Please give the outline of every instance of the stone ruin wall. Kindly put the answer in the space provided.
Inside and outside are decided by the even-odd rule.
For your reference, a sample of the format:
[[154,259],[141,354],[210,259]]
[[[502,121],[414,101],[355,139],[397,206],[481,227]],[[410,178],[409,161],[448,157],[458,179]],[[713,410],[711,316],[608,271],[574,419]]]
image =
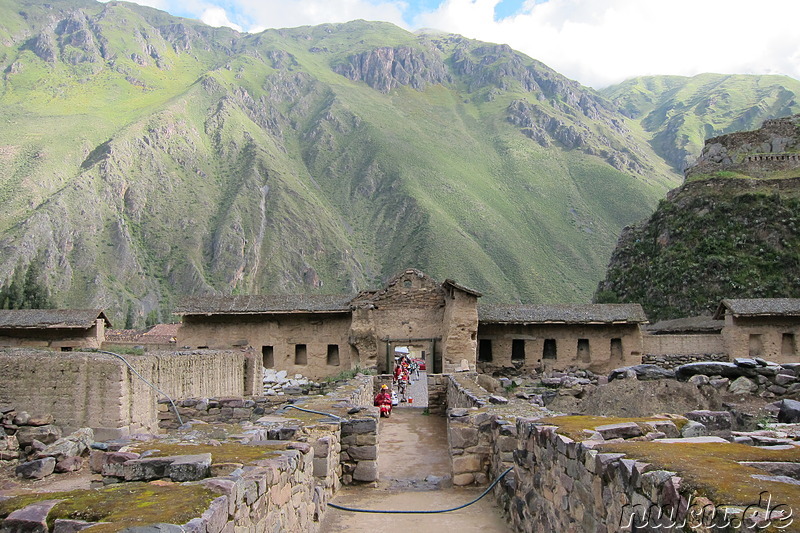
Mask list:
[[697,174],[706,174],[724,170],[741,172],[759,178],[767,178],[772,173],[778,171],[800,170],[800,114],[792,117],[764,121],[762,127],[756,130],[731,133],[706,140],[703,150],[696,163],[685,171],[687,178]]
[[[132,373],[122,361],[110,355],[88,352],[58,352],[31,350],[5,350],[0,353],[0,402],[33,413],[51,413],[55,418],[55,423],[70,432],[82,427],[90,427],[96,431],[98,440],[140,431],[156,431],[158,422],[157,405],[159,395]],[[189,397],[242,395],[245,384],[245,354],[241,352],[197,352],[180,353],[150,353],[139,356],[124,356],[143,377],[175,399]]]

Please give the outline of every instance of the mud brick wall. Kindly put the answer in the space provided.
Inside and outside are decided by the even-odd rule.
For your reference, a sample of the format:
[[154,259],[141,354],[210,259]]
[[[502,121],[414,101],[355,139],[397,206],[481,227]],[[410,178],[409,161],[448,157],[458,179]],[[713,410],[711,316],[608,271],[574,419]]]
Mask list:
[[[704,354],[727,354],[723,336],[719,334],[687,335],[668,334],[662,335],[643,335],[643,353],[645,357],[652,356],[675,356],[682,355],[704,357]],[[643,359],[643,363],[648,362]]]
[[[58,352],[39,350],[2,350],[0,354],[0,404],[13,404],[17,409],[32,412],[53,414],[56,424],[70,432],[82,427],[91,427],[99,440],[141,431],[156,431],[158,426],[157,403],[160,395],[134,374],[121,360],[109,355],[90,352]],[[161,390],[175,399],[211,395],[241,395],[244,384],[244,354],[240,352],[196,352],[150,353],[140,356],[128,355],[124,356],[141,375]]]

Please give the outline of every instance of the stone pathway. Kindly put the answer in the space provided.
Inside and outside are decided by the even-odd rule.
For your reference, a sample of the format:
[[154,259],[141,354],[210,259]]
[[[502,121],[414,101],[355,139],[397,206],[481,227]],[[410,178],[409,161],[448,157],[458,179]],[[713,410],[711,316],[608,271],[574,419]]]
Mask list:
[[409,408],[424,408],[428,407],[428,399],[427,376],[426,371],[419,371],[420,378],[416,381],[412,379],[407,389],[407,396],[413,400],[411,403],[406,402],[402,402],[396,407]]
[[[376,487],[371,485],[343,487],[334,498],[332,503],[356,508],[394,510],[432,510],[456,507],[472,500],[483,492],[483,488],[453,488],[450,477],[450,463],[447,447],[446,422],[442,416],[423,415],[423,408],[416,407],[416,400],[410,406],[395,410],[390,418],[381,420],[379,440],[380,449],[378,465],[380,480]],[[511,532],[490,494],[477,503],[458,511],[436,514],[389,514],[355,513],[328,508],[320,532],[376,532],[441,533],[448,528],[459,533],[506,533]]]

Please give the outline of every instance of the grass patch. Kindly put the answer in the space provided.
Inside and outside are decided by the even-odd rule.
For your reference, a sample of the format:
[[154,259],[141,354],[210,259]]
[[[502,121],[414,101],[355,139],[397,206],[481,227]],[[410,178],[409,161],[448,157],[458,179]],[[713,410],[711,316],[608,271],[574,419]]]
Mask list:
[[220,445],[200,444],[174,444],[154,442],[147,442],[132,447],[131,451],[141,454],[146,451],[154,451],[150,457],[167,457],[179,455],[193,455],[207,453],[211,454],[213,464],[237,462],[238,463],[247,463],[272,456],[275,452],[286,450],[286,444],[270,446],[250,446],[238,443],[224,443]]
[[743,461],[800,462],[800,448],[789,450],[775,450],[730,443],[663,444],[651,442],[626,442],[605,444],[600,447],[603,452],[624,453],[630,458],[650,463],[656,468],[677,472],[684,480],[685,485],[720,505],[750,505],[759,501],[759,493],[767,490],[772,496],[774,504],[795,504],[800,501],[800,486],[785,483],[757,480],[750,477],[755,474],[768,475],[765,471],[739,464]]
[[627,423],[633,422],[640,426],[645,434],[653,429],[644,427],[645,422],[664,421],[669,421],[673,422],[679,430],[689,421],[682,417],[643,417],[633,418],[590,416],[579,415],[577,416],[555,416],[539,419],[537,423],[558,426],[557,433],[568,437],[576,441],[586,440],[588,437],[583,430],[594,430],[596,427],[611,424]]
[[128,527],[159,523],[183,524],[196,517],[200,516],[218,494],[200,485],[161,484],[143,483],[126,483],[107,487],[99,490],[76,491],[17,496],[0,502],[0,517],[5,517],[12,512],[38,501],[56,499],[64,500],[56,505],[48,515],[48,525],[51,531],[57,518],[90,521],[105,521],[111,524],[93,527],[92,531],[106,532],[119,530]]

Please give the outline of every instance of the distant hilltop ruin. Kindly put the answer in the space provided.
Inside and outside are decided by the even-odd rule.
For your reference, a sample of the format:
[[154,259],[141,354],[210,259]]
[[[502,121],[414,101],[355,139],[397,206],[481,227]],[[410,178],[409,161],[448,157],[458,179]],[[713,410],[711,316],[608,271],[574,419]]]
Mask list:
[[766,120],[760,129],[749,131],[737,132],[708,139],[702,152],[695,164],[686,170],[686,179],[706,177],[720,177],[721,172],[744,175],[750,177],[765,179],[800,177],[800,114],[785,118]]

